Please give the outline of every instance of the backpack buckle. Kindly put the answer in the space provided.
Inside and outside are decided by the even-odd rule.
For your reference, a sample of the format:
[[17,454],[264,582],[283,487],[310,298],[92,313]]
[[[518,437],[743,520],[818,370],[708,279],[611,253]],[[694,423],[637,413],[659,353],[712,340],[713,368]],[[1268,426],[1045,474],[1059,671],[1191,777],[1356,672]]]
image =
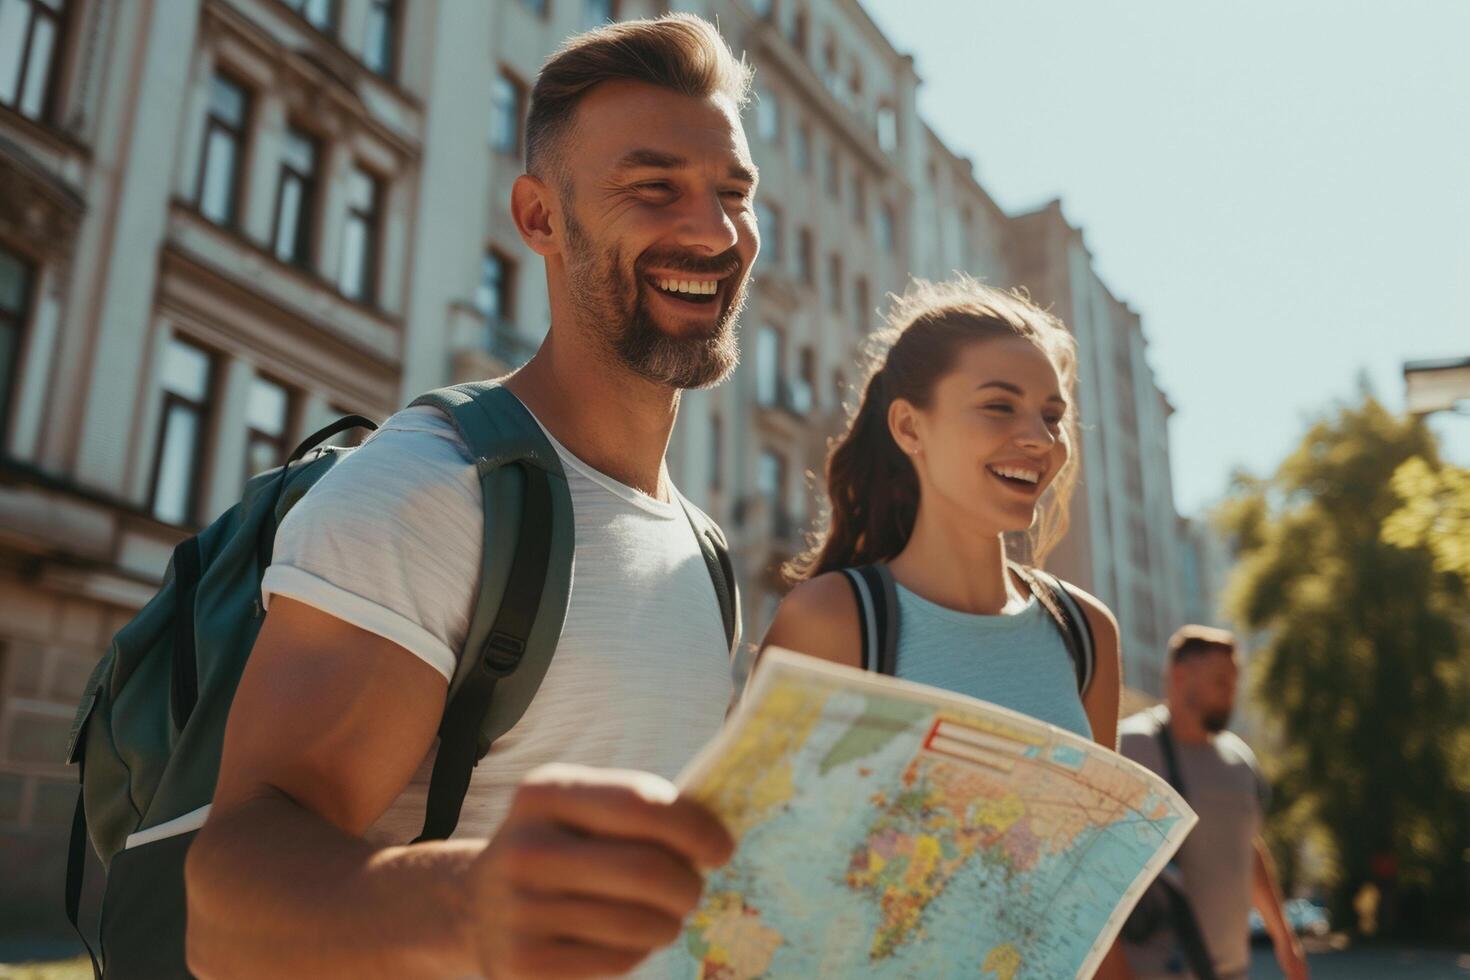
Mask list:
[[525,649],[525,642],[518,637],[502,631],[492,631],[485,644],[482,662],[485,668],[491,672],[501,676],[511,673],[518,666]]

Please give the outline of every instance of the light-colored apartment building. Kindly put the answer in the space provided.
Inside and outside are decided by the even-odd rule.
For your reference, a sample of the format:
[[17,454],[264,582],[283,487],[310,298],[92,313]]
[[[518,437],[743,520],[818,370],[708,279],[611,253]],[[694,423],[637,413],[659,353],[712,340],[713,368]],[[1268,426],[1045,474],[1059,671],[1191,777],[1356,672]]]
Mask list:
[[[540,262],[519,241],[508,214],[509,186],[521,169],[524,112],[539,64],[568,35],[608,19],[663,13],[663,0],[182,0],[151,4],[77,0],[0,0],[0,866],[26,869],[0,884],[0,921],[22,932],[56,925],[65,827],[75,798],[75,774],[60,762],[75,702],[109,637],[153,592],[176,542],[234,501],[247,475],[276,464],[302,436],[346,411],[382,419],[416,393],[454,379],[495,376],[525,361],[545,334],[548,314]],[[1139,320],[1096,279],[1081,240],[1054,209],[1010,219],[917,114],[914,60],[895,50],[855,0],[695,0],[672,5],[710,17],[758,69],[746,127],[762,177],[759,208],[763,248],[742,329],[743,365],[725,386],[687,394],[669,452],[675,482],[727,528],[743,581],[748,638],[759,638],[781,593],[775,569],[803,545],[827,448],[860,375],[858,354],[888,294],[916,274],[937,278],[962,269],[996,284],[1025,284],[1064,315],[1083,344],[1086,482],[1063,573],[1106,598],[1123,619],[1130,652],[1156,647],[1180,601],[1167,591],[1175,548],[1164,401],[1148,372]],[[1152,688],[1143,660],[1128,679]]]

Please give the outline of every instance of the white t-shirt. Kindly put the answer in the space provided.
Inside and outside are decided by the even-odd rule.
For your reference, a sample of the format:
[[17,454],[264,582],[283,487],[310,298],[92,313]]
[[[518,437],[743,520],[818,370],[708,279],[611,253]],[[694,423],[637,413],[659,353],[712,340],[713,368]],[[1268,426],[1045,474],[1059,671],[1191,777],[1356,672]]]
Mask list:
[[[593,470],[552,439],[567,475],[575,520],[573,582],[561,639],[542,685],[520,723],[499,739],[474,771],[454,837],[483,837],[492,834],[503,818],[515,788],[529,770],[548,761],[640,769],[672,778],[719,729],[732,694],[729,655],[714,587],[691,526],[678,500],[663,503]],[[435,409],[422,407],[400,411],[310,490],[282,522],[262,589],[267,604],[272,595],[286,595],[390,640],[451,678],[468,630],[482,563],[483,509],[476,471],[451,422]],[[433,759],[432,750],[410,783],[365,836],[378,843],[406,843],[420,834]]]

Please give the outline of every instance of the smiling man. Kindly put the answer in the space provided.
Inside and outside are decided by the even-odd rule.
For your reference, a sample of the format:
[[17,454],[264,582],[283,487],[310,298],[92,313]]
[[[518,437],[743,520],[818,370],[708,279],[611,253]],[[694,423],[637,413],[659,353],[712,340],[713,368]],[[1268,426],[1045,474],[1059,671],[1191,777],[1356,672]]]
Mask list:
[[188,956],[199,976],[585,977],[629,971],[676,937],[701,888],[700,869],[727,860],[732,844],[724,829],[668,782],[718,728],[731,695],[727,642],[715,591],[663,458],[683,389],[718,384],[736,365],[735,324],[759,244],[752,206],[756,176],[739,118],[750,75],[706,21],[682,15],[613,25],[574,38],[545,65],[531,98],[527,171],[514,185],[511,209],[523,241],[544,258],[552,321],[543,347],[506,385],[549,434],[569,481],[575,525],[575,575],[555,659],[525,717],[475,769],[453,840],[409,845],[422,823],[434,737],[474,606],[484,519],[476,469],[448,418],[425,406],[400,412],[313,488],[282,523],[263,587],[270,609],[232,707],[213,811],[190,852]]

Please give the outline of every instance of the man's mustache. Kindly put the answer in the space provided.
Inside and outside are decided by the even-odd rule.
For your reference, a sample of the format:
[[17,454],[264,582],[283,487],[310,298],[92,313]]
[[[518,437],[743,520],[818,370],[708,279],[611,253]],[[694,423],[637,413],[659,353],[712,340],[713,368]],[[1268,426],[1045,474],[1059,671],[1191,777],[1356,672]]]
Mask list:
[[732,249],[717,256],[706,256],[680,251],[667,251],[656,253],[645,253],[638,265],[640,271],[654,266],[661,271],[682,272],[699,275],[717,275],[722,277],[736,274],[744,267],[736,251]]

